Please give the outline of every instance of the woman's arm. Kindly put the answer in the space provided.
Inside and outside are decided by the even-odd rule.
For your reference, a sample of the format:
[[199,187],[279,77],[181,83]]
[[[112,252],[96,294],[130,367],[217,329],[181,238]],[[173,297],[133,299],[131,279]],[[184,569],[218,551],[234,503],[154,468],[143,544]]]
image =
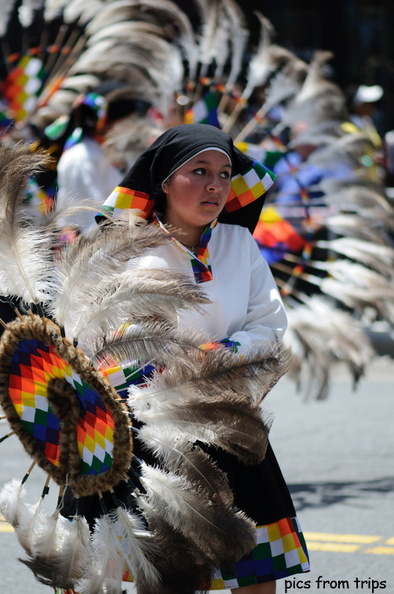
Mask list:
[[[244,241],[249,241],[250,255],[250,268],[239,273],[239,282],[245,286],[238,289],[243,291],[248,282],[249,289],[246,315],[243,316],[241,326],[233,331],[226,338],[235,343],[239,343],[238,352],[244,352],[250,349],[254,343],[274,343],[283,338],[287,325],[287,316],[275,280],[267,263],[261,255],[256,242],[253,237],[248,234]],[[244,242],[243,249],[247,248]]]

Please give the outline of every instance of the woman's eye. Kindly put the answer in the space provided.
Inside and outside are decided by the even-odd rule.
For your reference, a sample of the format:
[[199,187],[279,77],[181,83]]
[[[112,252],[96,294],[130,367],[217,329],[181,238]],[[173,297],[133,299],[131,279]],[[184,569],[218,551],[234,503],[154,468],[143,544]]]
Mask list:
[[[199,176],[202,176],[207,174],[208,172],[207,168],[203,167],[199,167],[195,169],[194,168],[193,173]],[[230,178],[230,172],[226,170],[220,173],[220,177],[221,177],[226,180]]]

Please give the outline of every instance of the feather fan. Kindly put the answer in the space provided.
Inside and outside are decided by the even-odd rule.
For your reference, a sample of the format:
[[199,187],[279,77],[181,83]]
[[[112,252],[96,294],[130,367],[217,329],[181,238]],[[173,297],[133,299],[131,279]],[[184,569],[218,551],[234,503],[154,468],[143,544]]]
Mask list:
[[149,410],[141,411],[137,409],[134,413],[138,420],[155,425],[167,427],[173,426],[181,435],[188,435],[192,439],[208,444],[213,444],[232,454],[246,464],[256,464],[264,458],[267,445],[267,428],[261,417],[259,409],[248,405],[246,398],[236,397],[229,390],[222,394],[222,402],[217,398],[204,402],[201,397],[193,399],[185,397],[185,401],[181,408],[178,404],[165,402],[159,408],[152,405],[150,399],[146,404]]
[[159,124],[152,121],[148,118],[129,118],[127,121],[123,120],[119,122],[115,122],[107,134],[104,146],[104,149],[111,162],[119,163],[121,169],[126,170],[130,168],[135,162],[138,157],[163,131]]
[[329,216],[326,220],[326,225],[329,230],[339,235],[354,237],[362,240],[369,241],[371,245],[375,244],[380,245],[390,245],[390,236],[387,229],[377,225],[375,226],[370,225],[367,217],[360,216],[355,213],[341,214]]
[[[105,278],[109,280],[126,268],[128,260],[139,255],[141,250],[155,247],[168,241],[166,237],[151,226],[146,228],[146,232],[141,233],[137,225],[130,226],[126,220],[111,224],[111,228],[105,226],[96,229],[86,236],[79,236],[76,242],[63,254],[54,271],[56,291],[53,301],[52,314],[61,326],[65,326],[70,318],[70,312],[75,306],[78,310],[85,305],[78,302],[84,288],[86,293],[95,286],[98,280]],[[72,314],[70,321],[71,324],[75,316]]]
[[[246,100],[249,98],[255,87],[259,86],[265,83],[268,75],[276,69],[272,67],[272,50],[273,46],[272,42],[275,32],[273,25],[265,16],[258,11],[254,12],[258,20],[260,27],[259,44],[256,50],[253,54],[248,66],[247,75],[247,81],[242,93],[242,97]],[[281,52],[287,56],[292,57],[291,52],[281,48]]]
[[89,74],[80,74],[77,76],[69,76],[64,79],[61,85],[61,90],[68,90],[76,93],[77,94],[86,94],[94,88],[98,86],[100,82],[99,78],[93,75]]
[[[199,357],[195,359],[195,369],[185,366],[178,366],[174,364],[166,369],[165,373],[155,379],[160,384],[156,393],[154,381],[151,394],[144,396],[140,395],[141,401],[147,397],[153,402],[153,397],[160,406],[161,397],[156,398],[162,390],[172,392],[175,399],[181,397],[174,392],[179,389],[185,393],[189,389],[193,391],[220,396],[221,390],[226,389],[232,389],[240,394],[244,393],[250,401],[259,405],[267,393],[288,369],[291,362],[291,353],[279,343],[268,348],[266,344],[258,345],[247,354],[240,356],[235,356],[224,349],[219,349],[212,351],[203,351]],[[132,405],[137,407],[137,403],[133,400]]]
[[311,154],[308,159],[309,162],[318,166],[324,166],[336,160],[346,160],[355,170],[360,169],[361,173],[365,175],[366,168],[361,163],[361,156],[373,152],[373,147],[370,139],[365,132],[350,134],[345,134],[337,138],[331,136],[331,142]]
[[206,76],[208,66],[215,55],[216,39],[216,32],[218,27],[220,29],[219,15],[221,0],[215,0],[211,1],[205,0],[197,0],[196,4],[200,13],[200,29],[198,33],[198,57],[199,63],[204,67],[199,71],[200,76]]
[[267,114],[270,109],[283,103],[287,103],[295,97],[299,91],[306,75],[307,65],[300,60],[290,60],[289,66],[285,67],[276,74],[270,82],[267,88],[266,97],[262,107]]
[[186,331],[182,332],[176,328],[175,320],[164,319],[161,315],[157,320],[148,313],[145,318],[131,325],[126,325],[124,329],[118,330],[111,335],[102,335],[93,340],[87,339],[86,344],[87,349],[91,356],[92,364],[99,369],[109,367],[114,364],[122,366],[131,365],[136,362],[146,362],[159,367],[169,364],[175,360],[182,360],[182,364],[194,367],[194,363],[190,353],[200,351],[200,346],[206,337],[200,334]]
[[129,22],[114,23],[114,24],[106,26],[90,37],[87,43],[87,47],[93,46],[103,40],[108,39],[112,39],[112,41],[125,38],[125,40],[132,39],[135,34],[145,35],[149,39],[152,35],[156,41],[158,36],[165,38],[165,30],[158,25],[150,23],[129,21]]
[[342,96],[343,96],[342,92],[339,87],[330,81],[327,80],[322,71],[322,66],[328,61],[333,58],[333,54],[328,51],[316,51],[308,68],[307,75],[300,91],[295,99],[295,103],[301,103],[315,97],[323,90],[327,91],[331,89],[337,92]]
[[21,513],[15,528],[15,532],[19,542],[28,555],[34,556],[36,549],[35,544],[36,534],[41,532],[43,524],[47,525],[48,515],[43,508],[43,496],[34,504],[24,503],[21,507]]
[[332,82],[326,79],[322,72],[322,65],[333,56],[330,52],[317,51],[309,67],[307,75],[300,90],[288,106],[284,112],[281,123],[282,127],[291,127],[300,122],[305,122],[311,126],[323,120],[332,119],[336,119],[341,122],[347,119],[348,114],[345,96],[339,86]]
[[[148,521],[149,526],[160,549],[160,553],[155,561],[155,565],[161,574],[160,594],[195,594],[196,590],[200,591],[203,584],[209,584],[213,573],[213,569],[209,562],[197,548],[192,540],[175,530],[163,518],[148,507],[145,508],[144,515]],[[146,581],[140,580],[138,589],[141,594],[157,594],[158,588],[157,583],[151,584]]]
[[188,64],[189,74],[189,78],[194,79],[196,70],[197,60],[197,45],[191,22],[185,13],[174,3],[168,0],[128,0],[124,1],[120,0],[106,5],[87,26],[87,35],[92,36],[98,31],[114,23],[123,23],[128,21],[152,23],[160,27],[167,38],[172,41],[180,47]]
[[163,373],[156,374],[146,387],[130,387],[129,405],[138,420],[148,423],[176,426],[180,433],[187,431],[192,438],[207,443],[212,443],[232,453],[248,463],[264,458],[267,429],[261,417],[259,406],[265,395],[287,370],[290,364],[289,352],[278,350],[271,352],[253,353],[247,358],[238,359],[224,350],[208,353],[206,358],[196,358],[196,369],[184,366],[169,364]]
[[372,249],[371,242],[351,237],[343,237],[329,241],[318,240],[314,245],[318,248],[320,247],[328,249],[348,258],[353,261],[357,261],[361,263],[365,266],[374,270],[386,278],[392,278],[394,267],[394,249],[390,246],[374,244]]
[[[149,310],[149,317],[172,320],[176,318],[177,310],[184,308],[197,308],[198,304],[206,302],[195,288],[189,284],[181,277],[174,278],[172,285],[161,278],[161,282],[156,283],[147,272],[145,278],[135,275],[119,278],[119,285],[110,287],[107,281],[95,289],[102,289],[102,295],[99,301],[92,300],[74,312],[75,322],[72,328],[67,327],[74,340],[78,341],[81,335],[96,333],[107,335],[111,330],[115,330],[124,323],[132,324],[146,318]],[[74,298],[78,299],[83,295],[85,287],[80,290],[74,292]]]
[[164,468],[172,472],[182,470],[182,474],[190,480],[203,483],[212,500],[221,502],[225,504],[232,505],[234,501],[234,496],[229,486],[226,474],[221,472],[217,466],[201,448],[196,445],[191,436],[181,433],[172,426],[167,426],[149,424],[142,426],[138,432],[137,439],[163,464]]
[[115,23],[127,22],[142,16],[130,0],[117,0],[115,1],[106,3],[100,11],[87,23],[86,30],[87,37],[90,37],[99,31],[99,30]]
[[[147,291],[157,295],[156,307],[158,315],[164,316],[164,304],[170,315],[174,315],[174,307],[188,307],[188,302],[197,306],[206,301],[200,290],[181,277],[175,277],[172,283],[165,283],[165,275],[160,271],[150,271],[146,274],[137,271],[125,273],[130,261],[139,256],[142,250],[164,244],[170,240],[167,236],[153,226],[133,226],[120,222],[93,232],[91,235],[79,238],[57,266],[55,280],[56,292],[51,310],[58,323],[66,328],[69,335],[74,338],[75,326],[81,321],[80,328],[86,327],[89,319],[94,315],[98,318],[101,310],[102,323],[115,329],[120,326],[115,317],[122,311],[118,308],[114,310],[115,319],[109,316],[106,322],[103,317],[104,310],[109,315],[109,307],[121,299],[126,311],[133,314],[133,321],[146,316],[147,310],[141,291],[147,295]],[[127,306],[127,293],[130,298]],[[97,324],[96,331],[101,327]]]
[[110,70],[113,78],[134,85],[140,82],[142,96],[153,101],[162,112],[166,114],[174,99],[174,94],[181,89],[184,74],[181,54],[177,48],[161,38],[136,33],[131,40],[117,40],[115,45],[113,39],[105,39],[87,48],[69,70],[70,75],[89,72],[104,79]]

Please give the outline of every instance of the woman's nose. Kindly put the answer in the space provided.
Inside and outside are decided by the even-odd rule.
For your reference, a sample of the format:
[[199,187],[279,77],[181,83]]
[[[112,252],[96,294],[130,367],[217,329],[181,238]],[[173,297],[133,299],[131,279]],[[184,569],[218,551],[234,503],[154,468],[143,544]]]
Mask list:
[[217,176],[213,176],[209,181],[207,185],[207,187],[208,191],[212,192],[216,192],[220,190],[222,186],[221,182],[221,178]]

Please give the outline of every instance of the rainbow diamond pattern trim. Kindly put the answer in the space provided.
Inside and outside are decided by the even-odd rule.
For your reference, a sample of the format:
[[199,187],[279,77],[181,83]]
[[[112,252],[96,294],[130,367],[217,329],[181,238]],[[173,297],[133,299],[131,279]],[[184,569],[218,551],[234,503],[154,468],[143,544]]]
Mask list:
[[264,194],[272,185],[276,176],[259,162],[254,161],[250,168],[242,174],[234,176],[231,181],[231,189],[230,194],[225,206],[227,212],[232,212],[249,204]]
[[218,571],[214,576],[210,586],[211,590],[231,589],[276,580],[293,574],[306,572],[310,570],[306,545],[297,517],[292,518],[284,518],[272,524],[256,527],[257,546],[249,554],[236,563],[236,572],[232,575]]

